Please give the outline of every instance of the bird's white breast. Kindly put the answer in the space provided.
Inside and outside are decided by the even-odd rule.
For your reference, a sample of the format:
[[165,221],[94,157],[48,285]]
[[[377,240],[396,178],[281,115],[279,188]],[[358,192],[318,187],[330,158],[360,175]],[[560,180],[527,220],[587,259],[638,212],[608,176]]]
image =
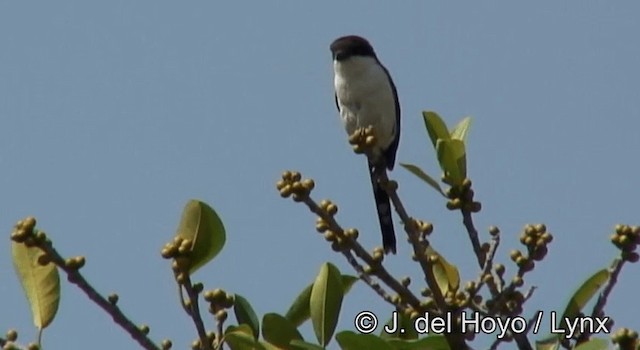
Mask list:
[[356,130],[361,127],[373,126],[376,133],[378,151],[387,148],[393,140],[396,130],[396,119],[395,100],[391,84],[385,71],[373,57],[354,56],[342,61],[334,61],[334,86],[341,118],[349,136]]

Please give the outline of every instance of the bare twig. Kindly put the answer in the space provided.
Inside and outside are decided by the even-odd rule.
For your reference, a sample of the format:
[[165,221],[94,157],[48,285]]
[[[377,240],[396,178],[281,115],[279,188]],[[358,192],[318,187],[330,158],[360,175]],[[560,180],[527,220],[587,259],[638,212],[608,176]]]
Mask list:
[[531,286],[524,296],[524,300],[523,303],[530,299],[533,295],[534,291],[538,288],[535,286]]
[[349,250],[343,250],[342,253],[345,257],[351,266],[357,271],[358,277],[362,280],[368,285],[380,296],[386,301],[392,305],[397,306],[394,301],[391,295],[386,292],[379,283],[372,279],[370,275],[365,272],[363,267],[361,266],[353,255]]
[[75,285],[81,290],[94,302],[111,316],[116,324],[120,325],[127,333],[145,349],[154,350],[160,350],[160,348],[130,320],[126,316],[116,304],[110,302],[104,297],[91,285],[87,281],[77,268],[72,268],[67,265],[62,257],[52,245],[50,242],[46,242],[37,246],[51,258],[52,262],[67,274],[67,278],[69,282]]
[[[376,276],[399,295],[403,301],[407,303],[417,310],[419,309],[420,302],[417,297],[390,274],[379,262],[375,261],[372,256],[356,241],[352,240],[350,246],[351,250],[361,259],[366,263],[373,268],[372,274]],[[334,217],[321,208],[311,197],[306,197],[302,200],[312,212],[322,218],[336,234],[344,235],[344,230],[337,222]],[[392,303],[393,305],[403,307],[392,302],[390,297],[375,283],[370,278],[366,278],[367,274],[348,251],[343,253],[348,262],[354,267],[359,274],[359,277],[387,301]]]
[[472,215],[470,210],[463,208],[462,207],[461,211],[463,218],[463,223],[467,231],[469,237],[472,244],[475,255],[476,255],[479,266],[482,268],[485,261],[485,254],[482,249],[478,236],[478,232],[474,226]]
[[608,298],[614,287],[617,282],[620,273],[624,265],[625,261],[619,258],[615,258],[609,270],[610,272],[610,277],[598,298],[597,302],[594,306],[592,313],[592,317],[601,317],[604,313],[604,308],[607,302]]
[[[532,348],[528,341],[524,337],[533,327],[537,320],[537,315],[542,311],[538,310],[527,323],[527,328],[523,334],[513,334],[513,338],[518,345],[518,349],[532,349]],[[505,341],[505,339],[496,338],[489,348],[490,350],[494,350],[498,348],[499,344]]]
[[200,314],[199,305],[199,294],[193,287],[190,277],[187,276],[183,285],[189,299],[189,310],[188,314],[193,321],[197,331],[201,344],[203,350],[212,350],[211,343],[208,338],[206,332],[205,328],[204,323]]
[[224,333],[224,320],[220,320],[217,322],[216,333],[216,339],[217,345],[215,349],[218,350],[222,350],[224,347],[224,342],[222,341]]
[[[490,293],[495,300],[495,307],[482,314],[488,317],[493,317],[506,298],[516,287],[512,282],[504,289],[504,280],[500,277],[500,284],[499,289],[492,278],[486,283]],[[500,233],[496,233],[492,237],[488,251],[484,257],[485,259],[481,266],[483,266],[482,270],[476,282],[476,288],[474,293],[477,293],[485,283],[484,275],[490,274],[493,267],[493,261],[498,247],[500,243]],[[513,334],[513,338],[518,346],[519,350],[530,350],[532,347],[525,333],[523,334]],[[533,294],[535,287],[531,287],[524,297],[524,301],[528,300]],[[497,349],[498,345],[505,339],[496,339],[489,348],[492,349]],[[517,276],[522,276],[525,272],[520,268]],[[478,232],[473,228],[476,238]],[[528,326],[527,333],[531,326]],[[471,227],[474,227],[471,221]]]
[[[498,233],[493,236],[490,245],[489,250],[485,256],[485,261],[484,261],[482,270],[476,281],[476,286],[475,290],[473,294],[477,293],[485,283],[484,276],[491,274],[491,270],[493,266],[493,261],[498,247],[500,243],[500,234]],[[499,294],[499,291],[495,284],[496,283],[488,282],[488,287],[491,294],[494,297]]]
[[[404,224],[404,229],[408,236],[413,248],[415,256],[425,274],[425,280],[433,294],[434,299],[439,310],[443,313],[455,311],[448,306],[438,285],[432,268],[430,259],[426,252],[429,242],[425,240],[420,240],[420,233],[417,229],[416,221],[409,216],[403,204],[398,195],[396,186],[389,186],[389,181],[386,172],[381,172],[379,181],[387,193],[394,207]],[[467,349],[469,348],[462,334],[457,332],[443,334],[452,349]]]
[[445,312],[447,308],[442,292],[437,284],[431,263],[426,252],[429,245],[428,241],[420,239],[420,232],[418,232],[415,220],[409,216],[404,206],[397,193],[397,189],[389,185],[389,180],[386,172],[381,172],[379,180],[382,186],[386,191],[396,211],[402,220],[405,231],[413,248],[413,253],[422,269],[425,277],[426,282],[433,294],[434,300],[439,309]]

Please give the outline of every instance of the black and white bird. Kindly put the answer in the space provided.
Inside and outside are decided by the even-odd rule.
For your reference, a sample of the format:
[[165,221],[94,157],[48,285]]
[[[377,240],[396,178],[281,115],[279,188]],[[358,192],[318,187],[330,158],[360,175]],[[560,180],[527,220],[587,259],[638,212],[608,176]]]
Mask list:
[[333,58],[335,98],[337,107],[341,118],[348,135],[352,135],[357,129],[372,126],[375,132],[376,144],[368,161],[369,170],[383,239],[383,246],[385,253],[396,253],[396,240],[389,197],[385,190],[380,185],[378,180],[381,173],[393,169],[400,136],[400,108],[396,88],[386,68],[380,63],[372,46],[366,39],[353,35],[337,38],[330,46]]

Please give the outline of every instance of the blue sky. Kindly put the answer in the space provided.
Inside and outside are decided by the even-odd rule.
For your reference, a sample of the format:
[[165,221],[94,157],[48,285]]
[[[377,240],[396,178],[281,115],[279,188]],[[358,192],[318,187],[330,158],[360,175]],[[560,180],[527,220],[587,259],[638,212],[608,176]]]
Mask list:
[[[451,125],[469,114],[475,119],[468,146],[469,173],[484,210],[475,217],[479,230],[498,224],[504,235],[498,259],[512,269],[508,257],[524,224],[544,222],[555,237],[547,258],[524,281],[540,286],[526,310],[562,311],[570,293],[591,273],[609,264],[616,253],[608,238],[615,223],[638,224],[640,124],[640,48],[637,44],[639,3],[583,1],[520,3],[506,1],[458,3],[414,1],[392,2],[217,2],[203,1],[19,2],[0,2],[0,225],[8,235],[0,243],[0,329],[17,328],[26,340],[33,336],[30,313],[11,266],[8,234],[16,220],[33,214],[63,255],[87,255],[86,276],[103,293],[118,291],[122,306],[135,321],[150,324],[153,339],[171,338],[182,349],[196,334],[179,305],[169,263],[159,256],[160,247],[174,234],[184,203],[198,197],[218,209],[228,231],[227,245],[218,258],[195,275],[208,288],[221,287],[249,298],[259,314],[285,311],[296,294],[313,279],[323,261],[333,261],[347,274],[350,267],[314,232],[314,217],[302,206],[280,198],[274,185],[283,170],[295,169],[316,180],[315,198],[332,198],[341,207],[337,218],[345,227],[358,227],[365,247],[381,244],[364,157],[351,153],[333,101],[330,41],[346,33],[367,36],[396,81],[402,107],[402,135],[397,160],[418,164],[436,177],[439,173],[419,112],[434,109]],[[46,348],[136,349],[136,345],[76,288],[64,284],[60,312],[43,339]],[[434,222],[433,245],[461,269],[464,279],[476,278],[476,265],[459,214],[447,211],[441,197],[406,171],[398,167],[390,176],[400,182],[400,193],[411,215]],[[629,307],[640,286],[636,265],[625,268],[607,308],[619,325],[640,329],[636,311]],[[347,298],[339,327],[352,329],[351,317],[363,309],[386,315],[392,310],[363,285],[358,285]],[[398,255],[386,259],[390,269],[396,276],[419,276],[401,237]]]

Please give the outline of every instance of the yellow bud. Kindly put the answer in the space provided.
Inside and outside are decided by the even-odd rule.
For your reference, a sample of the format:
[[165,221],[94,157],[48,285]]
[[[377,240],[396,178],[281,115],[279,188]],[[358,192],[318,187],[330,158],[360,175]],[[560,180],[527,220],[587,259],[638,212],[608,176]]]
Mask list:
[[172,345],[172,344],[171,340],[167,339],[166,339],[161,342],[161,344],[162,350],[167,350],[171,349]]
[[525,228],[525,234],[529,236],[532,235],[533,235],[537,232],[536,231],[533,225],[526,225]]
[[325,240],[332,242],[336,240],[336,235],[333,231],[327,230],[324,234]]
[[519,276],[515,276],[512,281],[513,284],[517,287],[518,287],[522,286],[524,282],[522,278]]
[[302,183],[298,181],[296,181],[292,183],[291,188],[292,186],[292,191],[295,193],[301,192],[303,189]]
[[326,210],[328,214],[333,216],[334,215],[337,213],[338,209],[337,205],[330,203],[331,204],[327,205]]
[[376,140],[374,136],[372,135],[368,136],[366,136],[365,140],[365,144],[367,147],[371,147],[375,145],[376,144]]
[[329,228],[327,223],[323,220],[321,218],[317,218],[319,219],[316,223],[316,230],[320,233],[326,232],[325,231]]
[[350,228],[345,231],[345,235],[351,239],[355,240],[356,239],[358,238],[359,234],[358,230],[354,228]]
[[226,310],[220,310],[216,313],[215,317],[218,322],[223,322],[227,319],[228,315]]
[[46,266],[47,265],[51,262],[51,258],[48,254],[44,253],[40,255],[39,255],[37,259],[38,264],[42,266]]
[[290,185],[285,185],[285,186],[281,188],[279,192],[280,192],[281,197],[286,198],[290,196],[292,192],[292,189]]
[[117,294],[113,293],[108,296],[108,301],[113,305],[117,304],[118,300],[119,300],[119,296]]
[[313,180],[311,179],[305,179],[302,183],[303,187],[308,191],[312,191],[315,186],[315,184]]
[[408,287],[410,285],[411,281],[410,277],[406,276],[407,277],[402,278],[400,282],[404,287]]
[[537,232],[537,233],[541,234],[547,231],[546,225],[542,224],[536,224],[534,227]]

